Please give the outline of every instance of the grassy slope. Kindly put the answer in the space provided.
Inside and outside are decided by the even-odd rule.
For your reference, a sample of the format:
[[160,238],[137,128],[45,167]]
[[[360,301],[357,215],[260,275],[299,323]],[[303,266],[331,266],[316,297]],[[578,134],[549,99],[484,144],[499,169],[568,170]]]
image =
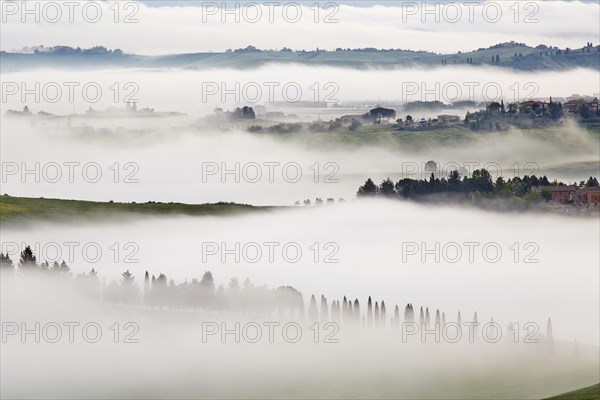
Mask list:
[[[301,141],[309,145],[330,146],[334,148],[340,145],[353,145],[358,146],[367,145],[378,146],[419,149],[449,145],[454,146],[469,143],[474,143],[481,139],[494,135],[509,135],[510,131],[494,132],[485,131],[475,132],[461,124],[445,126],[434,129],[430,127],[400,130],[393,124],[374,125],[362,125],[354,131],[349,131],[348,127],[342,127],[332,131],[322,132],[311,132],[306,127],[302,130],[293,134],[283,133],[256,133],[256,135],[270,135],[285,140],[292,140]],[[561,126],[542,128],[530,128],[523,130],[529,137],[546,141],[551,140],[560,145],[569,138],[562,133]],[[272,121],[260,120],[253,120],[249,123],[232,125],[231,129],[243,129],[247,126],[256,125],[266,127],[276,124]],[[590,140],[600,141],[600,131],[589,131]]]
[[[349,131],[348,127],[342,127],[333,131],[321,132],[310,132],[307,128],[292,134],[280,133],[256,133],[256,135],[268,135],[277,137],[283,140],[300,141],[313,146],[336,148],[340,145],[347,145],[358,146],[367,145],[388,147],[393,146],[400,148],[421,148],[444,144],[455,145],[469,142],[483,135],[473,132],[461,125],[449,126],[438,129],[406,130],[400,131],[392,125],[362,125],[355,131]],[[257,125],[266,127],[276,124],[263,120],[254,120],[248,125]],[[241,124],[237,124],[234,128],[241,129],[245,127]]]
[[560,395],[545,399],[546,400],[596,400],[600,399],[600,383],[588,387],[565,393]]
[[268,210],[271,207],[259,207],[230,203],[204,204],[158,203],[113,203],[73,200],[69,200],[0,196],[0,221],[5,222],[33,219],[64,219],[86,217],[97,217],[120,216],[124,214],[163,215],[215,216]]

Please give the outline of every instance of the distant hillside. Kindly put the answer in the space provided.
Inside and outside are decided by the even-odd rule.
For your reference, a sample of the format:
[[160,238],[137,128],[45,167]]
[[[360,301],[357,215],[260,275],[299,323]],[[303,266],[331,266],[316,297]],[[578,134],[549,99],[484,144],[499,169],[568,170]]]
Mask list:
[[[437,54],[428,52],[407,50],[347,49],[339,49],[335,51],[324,51],[260,50],[253,47],[224,52],[183,54],[159,56],[143,56],[123,53],[119,50],[102,52],[68,48],[64,46],[55,46],[56,51],[49,51],[30,54],[0,52],[1,71],[21,70],[46,67],[68,67],[72,68],[105,67],[157,68],[164,67],[198,69],[226,67],[242,69],[255,67],[272,63],[294,63],[306,65],[332,66],[361,69],[370,67],[391,68],[414,65],[431,66],[471,65],[475,66],[492,65],[520,70],[556,70],[583,67],[600,70],[600,46],[575,49],[561,49],[541,45],[534,48],[520,43],[505,43],[466,53],[448,54]],[[93,49],[105,49],[101,46]]]
[[577,390],[566,393],[560,395],[545,399],[544,400],[600,400],[600,384],[596,384],[591,386]]
[[158,216],[171,215],[204,216],[222,216],[235,214],[270,210],[272,207],[257,207],[249,205],[230,203],[200,204],[165,203],[150,202],[144,203],[122,203],[53,199],[16,197],[4,195],[0,197],[0,219],[3,223],[10,222],[41,220],[56,220],[65,221],[83,218],[100,218],[104,219],[112,217],[121,218],[126,215]]

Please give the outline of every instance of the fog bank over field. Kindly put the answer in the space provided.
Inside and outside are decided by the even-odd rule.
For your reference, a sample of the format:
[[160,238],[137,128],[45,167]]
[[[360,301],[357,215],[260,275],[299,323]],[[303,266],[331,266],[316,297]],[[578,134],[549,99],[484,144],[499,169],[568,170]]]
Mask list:
[[[282,328],[288,321],[231,315],[224,318],[208,313],[174,312],[93,304],[77,300],[68,290],[63,290],[60,297],[48,289],[48,283],[37,285],[30,281],[7,282],[2,280],[2,314],[6,321],[27,321],[23,326],[35,332],[34,321],[40,321],[40,327],[51,326],[41,335],[40,343],[33,343],[34,333],[29,333],[23,345],[20,333],[8,336],[2,346],[1,393],[3,398],[55,397],[60,398],[225,398],[338,398],[342,397],[413,398],[540,398],[591,384],[598,379],[598,348],[556,340],[547,342],[544,331],[535,336],[539,343],[511,343],[511,337],[504,336],[498,343],[486,343],[479,336],[475,343],[420,342],[419,338],[411,337],[405,343],[399,331],[370,329],[354,330],[343,325],[334,336],[337,342],[325,342],[322,324],[316,344],[308,324],[301,324],[301,334],[296,343],[287,342],[286,338],[296,338],[296,330],[291,328],[285,337]],[[252,343],[243,338],[256,338],[255,327],[240,336],[239,343],[235,341],[235,322],[243,326],[252,322],[261,329],[259,341]],[[202,322],[210,322],[230,330],[223,343],[221,333],[207,335]],[[55,344],[45,340],[56,336],[57,326],[63,336]],[[30,305],[31,292],[35,292],[42,300]],[[270,335],[266,323],[279,323]],[[70,334],[65,322],[78,323]],[[494,385],[500,378],[503,384],[501,389]],[[94,326],[83,334],[86,323]],[[26,282],[28,290],[19,290]]]
[[[171,312],[166,310],[101,305],[80,301],[66,289],[57,297],[47,282],[39,285],[25,280],[7,282],[2,280],[2,314],[6,321],[22,321],[30,332],[22,344],[20,333],[8,335],[2,346],[1,393],[3,398],[55,397],[60,398],[225,398],[323,398],[358,397],[397,398],[540,398],[590,384],[598,380],[597,347],[556,340],[547,342],[544,331],[534,337],[539,343],[513,343],[508,335],[496,343],[487,343],[478,336],[475,343],[420,342],[419,337],[410,337],[404,342],[399,331],[375,329],[354,330],[343,324],[334,336],[336,342],[325,342],[326,332],[320,324],[317,344],[312,330],[304,323],[283,335],[283,327],[288,321],[239,315],[219,316],[212,313]],[[221,332],[208,335],[203,322],[215,323],[220,330],[225,328],[230,331],[223,340]],[[253,328],[235,338],[235,322],[243,326],[255,324]],[[34,321],[40,321],[40,343],[34,343]],[[54,338],[59,328],[61,335],[57,343],[48,343],[47,338]],[[258,341],[253,343],[244,338],[256,338],[256,325],[261,331]],[[30,303],[31,291],[41,300],[34,304]],[[270,335],[266,324],[278,324]],[[504,382],[501,389],[494,385],[500,379]],[[301,333],[295,344],[286,340],[298,338],[296,331]],[[84,330],[85,324],[94,324],[91,329]],[[64,323],[71,323],[72,334]]]
[[[552,317],[555,338],[598,345],[599,281],[597,244],[600,239],[597,220],[563,218],[558,221],[556,216],[527,215],[507,217],[501,214],[440,206],[430,207],[408,203],[357,201],[333,206],[294,209],[266,214],[227,218],[148,218],[120,223],[98,222],[59,225],[40,223],[24,228],[3,226],[1,233],[5,251],[17,252],[14,245],[29,244],[40,249],[38,259],[61,256],[68,260],[69,250],[64,243],[77,242],[70,265],[74,272],[87,272],[93,267],[109,282],[128,268],[141,284],[145,270],[156,276],[163,272],[178,283],[200,277],[207,269],[213,273],[216,285],[226,285],[234,275],[242,282],[247,278],[257,285],[264,283],[273,288],[289,284],[303,293],[306,302],[312,293],[318,298],[322,293],[329,299],[358,298],[363,308],[368,296],[385,301],[390,316],[395,304],[403,306],[409,302],[445,311],[450,319],[460,310],[466,317],[478,310],[481,322],[493,318],[504,326],[510,321],[531,322],[544,326],[547,318]],[[84,243],[95,243],[87,258],[83,254]],[[265,243],[275,243],[272,254]],[[125,262],[125,256],[131,256],[136,262]],[[96,258],[95,248],[101,249],[100,258]],[[475,243],[472,252],[466,243]],[[115,262],[115,244],[119,249]],[[128,242],[137,246],[126,248]]]
[[95,118],[72,119],[71,128],[65,127],[65,119],[55,125],[52,121],[35,124],[24,118],[2,118],[1,154],[3,163],[2,192],[15,196],[39,197],[104,201],[143,202],[152,201],[198,203],[226,201],[259,205],[291,205],[298,200],[321,198],[353,199],[358,188],[369,176],[378,183],[389,176],[396,181],[403,177],[428,178],[431,172],[425,169],[425,163],[430,160],[436,161],[443,176],[460,167],[467,171],[487,166],[493,178],[545,174],[545,167],[568,163],[583,163],[587,166],[554,170],[547,177],[572,182],[597,176],[599,148],[597,139],[571,123],[547,130],[515,130],[484,134],[465,132],[463,136],[441,143],[432,137],[399,142],[386,133],[369,144],[358,146],[347,144],[343,138],[329,134],[259,135],[237,130],[221,131],[216,128],[190,126],[193,120],[176,118],[140,119]]
[[[223,68],[202,70],[157,69],[61,70],[50,69],[3,72],[4,108],[21,110],[26,103],[33,112],[41,111],[62,114],[87,111],[89,107],[100,111],[108,107],[123,107],[127,100],[138,101],[138,107],[149,107],[159,111],[180,111],[196,116],[212,113],[214,107],[233,108],[238,103],[244,105],[265,105],[269,111],[275,108],[272,102],[283,102],[280,106],[293,106],[295,101],[336,103],[359,102],[380,103],[385,106],[410,101],[441,101],[445,103],[467,100],[479,102],[503,99],[505,103],[540,97],[566,97],[573,94],[594,95],[600,85],[600,78],[596,70],[579,68],[567,71],[545,72],[521,72],[485,66],[446,66],[426,69],[420,68],[402,68],[390,70],[359,70],[331,67],[317,67],[281,64],[265,66],[249,70],[240,70]],[[35,94],[26,94],[25,89],[38,94],[40,99],[35,100]]]

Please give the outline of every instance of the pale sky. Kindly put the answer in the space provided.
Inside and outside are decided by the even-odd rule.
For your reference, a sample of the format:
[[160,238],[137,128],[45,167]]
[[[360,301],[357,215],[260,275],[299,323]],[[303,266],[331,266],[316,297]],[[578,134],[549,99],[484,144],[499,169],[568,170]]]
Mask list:
[[539,1],[535,2],[498,1],[448,2],[425,3],[421,2],[322,2],[319,9],[304,1],[273,1],[271,5],[242,2],[243,6],[235,10],[230,2],[223,7],[224,2],[165,1],[145,2],[124,0],[119,2],[47,1],[1,1],[1,31],[0,48],[4,51],[20,50],[24,47],[64,45],[86,48],[99,45],[138,54],[167,54],[225,50],[253,45],[259,48],[325,49],[366,47],[411,49],[444,52],[468,51],[511,40],[535,46],[541,43],[561,47],[582,47],[590,40],[595,46],[600,40],[600,5],[596,2]]

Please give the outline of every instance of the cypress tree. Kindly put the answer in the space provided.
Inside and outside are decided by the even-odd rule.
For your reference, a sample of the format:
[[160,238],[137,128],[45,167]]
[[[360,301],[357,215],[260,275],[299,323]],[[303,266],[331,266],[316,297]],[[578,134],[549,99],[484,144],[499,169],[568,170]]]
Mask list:
[[367,312],[367,325],[368,327],[372,327],[373,321],[373,313],[372,300],[370,295],[368,299]]
[[352,301],[349,300],[348,303],[347,314],[346,318],[348,323],[351,324],[352,324],[354,318],[353,313],[352,305]]
[[309,320],[310,322],[314,322],[318,321],[318,312],[317,307],[316,300],[314,295],[312,295],[310,300],[308,313],[309,315]]
[[546,332],[546,337],[547,341],[548,351],[549,354],[553,354],[554,350],[554,340],[553,336],[552,323],[550,318],[549,317],[547,321]]
[[148,271],[145,272],[144,281],[144,290],[143,294],[144,298],[144,303],[147,304],[149,303],[150,282],[150,279]]

